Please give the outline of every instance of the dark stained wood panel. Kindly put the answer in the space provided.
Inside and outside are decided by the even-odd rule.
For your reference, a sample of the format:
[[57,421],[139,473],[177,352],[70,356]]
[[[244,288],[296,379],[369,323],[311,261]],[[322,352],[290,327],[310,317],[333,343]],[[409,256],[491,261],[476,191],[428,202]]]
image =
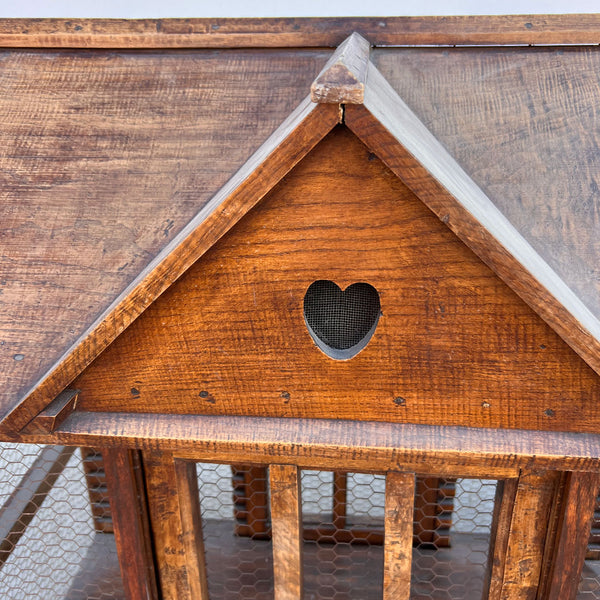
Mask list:
[[569,44],[599,44],[600,16],[596,14],[538,15],[389,17],[270,18],[188,19],[0,19],[0,46],[18,47],[141,48],[260,47],[338,46],[353,30],[359,32],[376,45],[438,45]]
[[[310,154],[283,182],[172,287],[75,381],[81,410],[336,418],[488,427],[595,432],[600,422],[600,383],[589,367],[529,308],[348,131],[340,128]],[[343,289],[355,282],[368,282],[380,292],[382,312],[375,334],[365,349],[350,361],[331,360],[315,346],[305,326],[302,308],[304,293],[313,281],[321,279],[333,280]]]
[[372,53],[372,60],[402,98],[534,248],[575,292],[596,316],[600,315],[600,191],[598,184],[600,161],[598,123],[600,119],[600,53],[597,48],[564,48],[460,49],[427,49],[377,50]]
[[5,51],[0,53],[3,87],[0,103],[0,266],[0,418],[5,415],[177,233],[194,216],[309,92],[310,83],[329,57],[329,51],[269,51],[139,52]]

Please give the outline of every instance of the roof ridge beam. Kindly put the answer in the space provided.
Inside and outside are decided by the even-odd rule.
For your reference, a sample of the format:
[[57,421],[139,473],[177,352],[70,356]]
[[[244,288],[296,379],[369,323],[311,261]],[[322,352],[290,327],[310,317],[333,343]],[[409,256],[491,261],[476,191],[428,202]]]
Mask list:
[[338,103],[363,104],[371,46],[369,42],[355,31],[339,46],[320,73],[311,85],[311,101],[317,103]]

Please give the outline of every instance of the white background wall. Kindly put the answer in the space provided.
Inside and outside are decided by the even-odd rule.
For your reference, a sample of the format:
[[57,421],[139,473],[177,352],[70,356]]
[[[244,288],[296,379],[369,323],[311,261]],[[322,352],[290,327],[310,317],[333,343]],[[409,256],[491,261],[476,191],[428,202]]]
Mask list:
[[283,0],[210,0],[17,0],[0,0],[0,17],[142,18],[173,17],[278,17],[301,16],[359,16],[489,14],[580,13],[600,12],[600,0],[422,0],[418,2],[411,0],[304,0],[292,2]]

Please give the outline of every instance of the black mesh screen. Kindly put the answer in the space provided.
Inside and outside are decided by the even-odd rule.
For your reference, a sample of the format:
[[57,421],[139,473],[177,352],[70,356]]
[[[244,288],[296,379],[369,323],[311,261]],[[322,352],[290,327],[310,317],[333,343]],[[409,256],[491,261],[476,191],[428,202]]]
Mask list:
[[311,284],[306,293],[304,300],[304,313],[306,321],[312,331],[325,345],[337,350],[345,350],[357,345],[367,336],[377,322],[380,314],[380,301],[378,293],[375,288],[366,283],[357,283],[353,284],[343,291],[332,281],[320,280]]

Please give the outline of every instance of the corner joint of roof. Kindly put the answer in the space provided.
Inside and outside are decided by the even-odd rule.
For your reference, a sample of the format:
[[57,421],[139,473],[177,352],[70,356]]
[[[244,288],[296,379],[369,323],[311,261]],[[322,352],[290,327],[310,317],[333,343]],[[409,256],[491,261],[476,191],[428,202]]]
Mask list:
[[311,86],[311,100],[316,103],[362,104],[364,100],[364,94],[371,46],[369,42],[359,34],[354,32],[339,46]]

